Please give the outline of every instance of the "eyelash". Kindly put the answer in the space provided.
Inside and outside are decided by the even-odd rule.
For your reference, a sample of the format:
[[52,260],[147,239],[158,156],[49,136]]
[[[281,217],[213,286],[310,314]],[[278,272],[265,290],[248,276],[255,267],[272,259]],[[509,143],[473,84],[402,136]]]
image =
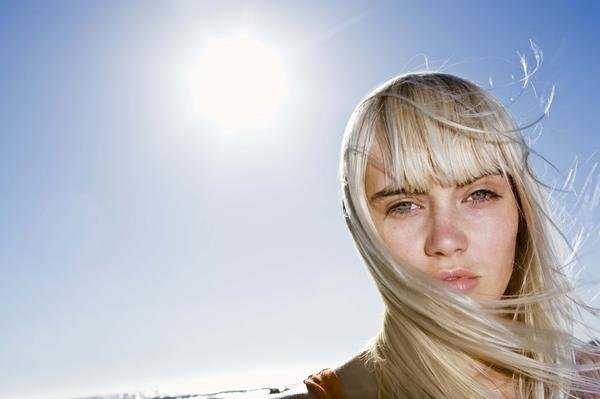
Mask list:
[[[483,189],[479,189],[470,194],[469,198],[470,197],[478,193],[482,193],[485,194],[487,199],[475,199],[472,201],[472,207],[480,203],[489,201],[502,197],[491,190]],[[387,210],[386,215],[393,214],[405,215],[411,212],[410,210],[404,212],[398,210],[400,205],[405,204],[409,204],[414,203],[411,201],[401,201],[392,206]]]

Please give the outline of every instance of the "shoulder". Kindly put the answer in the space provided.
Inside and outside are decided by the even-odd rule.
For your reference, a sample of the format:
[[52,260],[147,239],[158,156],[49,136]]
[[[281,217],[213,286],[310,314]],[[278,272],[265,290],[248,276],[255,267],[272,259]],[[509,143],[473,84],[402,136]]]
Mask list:
[[316,399],[345,399],[342,394],[342,386],[340,378],[333,369],[325,368],[317,373],[312,374],[303,381],[307,388],[308,389],[309,397]]
[[378,399],[378,388],[374,373],[366,366],[364,358],[365,352],[363,351],[348,360],[340,366],[333,370],[341,382],[342,388],[342,395],[343,399]]
[[270,395],[268,399],[377,399],[378,394],[377,385],[374,374],[368,369],[363,359],[364,351],[345,362],[337,368],[326,368],[318,372],[311,374],[300,384],[289,390],[280,394]]

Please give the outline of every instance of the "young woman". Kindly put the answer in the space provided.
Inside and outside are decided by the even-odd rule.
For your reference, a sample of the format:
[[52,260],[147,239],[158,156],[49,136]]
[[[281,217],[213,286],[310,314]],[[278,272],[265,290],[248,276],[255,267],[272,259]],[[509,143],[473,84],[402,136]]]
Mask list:
[[309,376],[299,388],[278,398],[362,399],[415,398],[535,398],[600,397],[599,350],[572,335],[576,311],[584,305],[573,299],[573,283],[564,271],[576,251],[563,237],[552,217],[546,187],[536,179],[527,162],[531,151],[505,108],[493,96],[470,81],[448,74],[427,72],[396,76],[375,89],[356,107],[346,127],[341,152],[340,175],[345,221],[386,306],[381,331],[368,343],[363,352],[335,369],[326,369]]

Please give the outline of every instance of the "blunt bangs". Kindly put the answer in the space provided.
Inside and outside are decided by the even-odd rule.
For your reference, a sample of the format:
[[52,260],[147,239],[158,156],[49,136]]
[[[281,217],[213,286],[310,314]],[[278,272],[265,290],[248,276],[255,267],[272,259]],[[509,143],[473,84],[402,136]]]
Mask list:
[[[495,118],[488,117],[494,114],[493,109],[481,113],[479,118],[473,118],[473,110],[467,106],[464,110],[457,109],[455,100],[437,101],[436,114],[441,114],[464,125],[466,118],[475,129],[483,130],[487,133],[473,133],[459,129],[431,118],[427,110],[416,104],[406,104],[395,96],[380,98],[380,109],[372,143],[376,141],[381,151],[378,155],[383,164],[377,161],[371,153],[368,161],[386,175],[386,186],[413,192],[426,192],[435,181],[442,186],[465,185],[483,176],[497,174],[512,176],[519,173],[523,165],[523,150],[518,139],[497,131],[503,128],[501,122],[506,120],[499,116]],[[451,110],[444,104],[452,104]]]

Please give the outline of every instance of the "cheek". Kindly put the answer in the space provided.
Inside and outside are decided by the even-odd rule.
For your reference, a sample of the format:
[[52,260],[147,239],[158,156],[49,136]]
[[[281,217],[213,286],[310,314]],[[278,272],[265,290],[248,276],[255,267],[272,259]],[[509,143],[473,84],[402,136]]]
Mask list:
[[471,234],[472,242],[480,251],[480,255],[486,258],[492,258],[503,259],[507,257],[514,251],[516,235],[516,227],[513,228],[512,224],[508,223],[504,220],[500,219],[479,225],[473,232],[477,234]]
[[423,258],[424,257],[423,250],[424,240],[423,235],[417,227],[413,226],[409,223],[394,223],[393,219],[390,219],[380,225],[379,232],[392,256],[399,264],[412,267],[417,267],[424,268],[419,266],[424,263]]
[[489,277],[494,277],[499,285],[507,284],[513,270],[518,224],[518,217],[516,210],[510,209],[509,211],[488,215],[487,217],[480,220],[473,226],[475,234],[471,234],[472,239],[471,244],[475,258],[481,260],[481,266]]

